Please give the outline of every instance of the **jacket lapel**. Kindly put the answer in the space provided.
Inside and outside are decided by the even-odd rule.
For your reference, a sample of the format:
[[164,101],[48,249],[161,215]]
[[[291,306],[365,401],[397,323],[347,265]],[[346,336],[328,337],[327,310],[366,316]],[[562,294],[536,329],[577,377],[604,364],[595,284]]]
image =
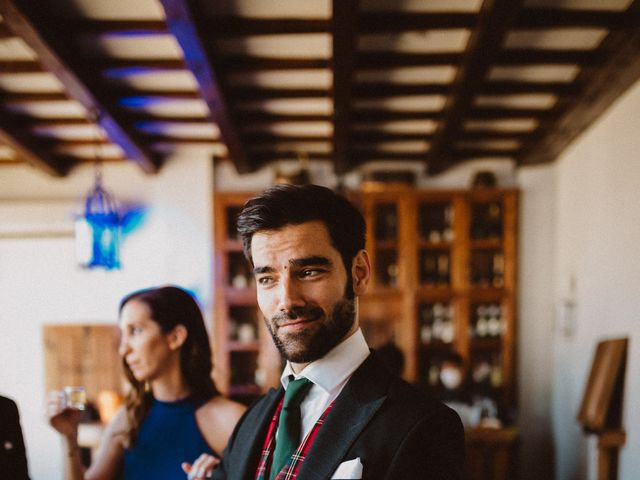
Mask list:
[[239,448],[240,452],[234,456],[238,463],[234,467],[233,471],[227,472],[230,479],[253,479],[258,465],[267,431],[281,393],[282,387],[278,390],[272,389],[267,393],[259,408],[252,409],[243,421],[244,428],[240,428],[234,441]]
[[311,480],[320,479],[327,480],[337,468],[354,442],[386,399],[389,382],[389,374],[374,356],[370,355],[354,373],[336,400],[332,408],[299,470],[298,477]]

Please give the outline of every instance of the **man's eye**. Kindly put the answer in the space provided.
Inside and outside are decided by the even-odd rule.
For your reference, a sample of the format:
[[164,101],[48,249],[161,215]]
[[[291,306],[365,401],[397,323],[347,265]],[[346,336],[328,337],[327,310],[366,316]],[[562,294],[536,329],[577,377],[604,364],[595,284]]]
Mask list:
[[304,277],[308,278],[309,277],[313,277],[318,275],[323,272],[322,271],[318,269],[306,269],[301,271],[301,276]]
[[130,334],[134,335],[142,332],[142,328],[138,327],[131,327],[130,330]]
[[274,280],[270,277],[261,277],[257,279],[257,282],[261,285],[265,286],[270,284]]

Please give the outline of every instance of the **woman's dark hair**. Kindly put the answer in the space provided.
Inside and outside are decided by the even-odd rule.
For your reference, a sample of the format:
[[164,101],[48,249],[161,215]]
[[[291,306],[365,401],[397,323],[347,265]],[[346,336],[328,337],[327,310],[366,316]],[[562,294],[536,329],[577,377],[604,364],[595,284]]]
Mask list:
[[[180,348],[180,358],[181,372],[193,398],[200,400],[206,400],[218,394],[217,390],[211,376],[212,366],[212,354],[208,336],[201,311],[194,298],[187,291],[175,286],[165,286],[136,291],[123,298],[120,303],[119,314],[129,301],[141,302],[148,306],[152,318],[159,326],[163,333],[168,333],[178,325],[183,325],[187,331],[186,339]],[[151,406],[153,398],[148,385],[137,380],[123,358],[122,359],[125,375],[132,387],[127,395],[126,402],[127,415],[129,422],[129,443],[133,447],[140,426]]]
[[339,252],[348,275],[350,275],[352,262],[357,253],[365,247],[365,223],[362,215],[357,208],[346,199],[328,188],[316,185],[294,185],[283,184],[270,187],[259,195],[248,200],[245,204],[238,218],[237,227],[242,240],[245,257],[252,265],[251,242],[254,233],[265,230],[276,230],[288,225],[296,225],[312,221],[322,221],[326,226],[334,248]]

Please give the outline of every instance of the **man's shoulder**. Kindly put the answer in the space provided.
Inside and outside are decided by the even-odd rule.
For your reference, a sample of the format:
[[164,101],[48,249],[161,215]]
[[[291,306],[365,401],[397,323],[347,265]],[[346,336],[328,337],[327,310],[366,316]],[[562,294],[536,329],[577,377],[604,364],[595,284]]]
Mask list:
[[0,409],[5,412],[17,412],[17,407],[16,403],[12,399],[2,396],[0,396]]
[[387,402],[396,408],[415,412],[416,415],[423,416],[437,415],[441,414],[447,416],[452,415],[456,415],[454,411],[439,400],[430,395],[399,377],[393,376],[389,386],[389,393],[387,398]]
[[[358,390],[366,390],[372,395],[369,399],[379,395],[384,396],[383,411],[392,417],[396,415],[409,422],[417,422],[432,416],[438,416],[447,421],[459,421],[457,414],[442,402],[386,369],[375,355],[371,355],[363,364],[359,370],[356,381],[359,386]],[[372,385],[371,381],[378,386],[372,387],[367,385]]]

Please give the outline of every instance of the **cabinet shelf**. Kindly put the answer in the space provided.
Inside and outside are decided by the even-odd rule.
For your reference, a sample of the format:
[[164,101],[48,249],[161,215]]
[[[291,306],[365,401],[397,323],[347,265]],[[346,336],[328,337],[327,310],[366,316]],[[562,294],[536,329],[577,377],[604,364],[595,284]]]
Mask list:
[[500,350],[502,346],[502,340],[500,336],[495,337],[479,338],[472,338],[470,345],[470,348],[474,350]]
[[377,240],[376,239],[375,244],[377,250],[386,250],[384,251],[393,250],[397,250],[398,248],[398,244],[396,241],[392,240]]
[[428,350],[432,351],[436,351],[440,353],[450,350],[454,347],[454,342],[432,341],[426,342],[421,342],[421,347]]
[[470,248],[474,250],[481,250],[502,249],[502,242],[500,238],[486,238],[484,239],[475,239],[470,241]]
[[436,242],[431,241],[427,240],[419,240],[417,244],[419,249],[437,250],[446,251],[451,249],[453,245],[453,242],[446,241]]
[[447,299],[451,297],[453,293],[451,285],[441,285],[419,284],[417,291],[419,295],[426,298]]

